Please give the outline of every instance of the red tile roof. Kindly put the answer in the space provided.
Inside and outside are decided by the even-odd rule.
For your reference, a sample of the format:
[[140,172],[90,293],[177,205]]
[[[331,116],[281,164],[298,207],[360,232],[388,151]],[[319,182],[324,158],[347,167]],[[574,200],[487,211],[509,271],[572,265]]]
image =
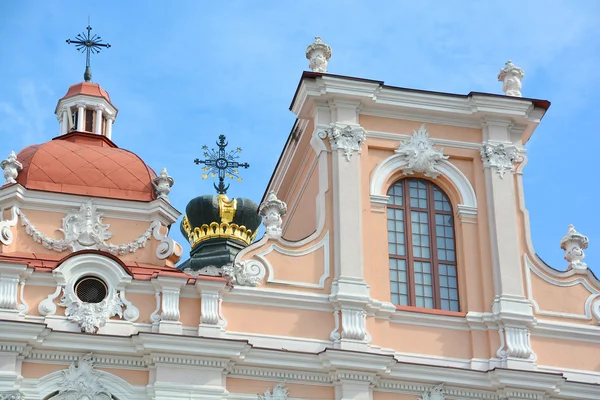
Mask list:
[[86,82],[82,82],[77,84],[71,85],[68,91],[64,97],[60,100],[75,96],[80,94],[85,95],[104,98],[106,100],[110,103],[110,98],[108,93],[96,83]]
[[140,157],[133,153],[119,148],[112,142],[103,136],[89,133],[73,132],[43,144],[26,147],[16,156],[24,166],[17,179],[18,183],[29,189],[102,197],[143,201],[151,201],[156,198],[152,182],[156,176],[155,172],[142,161]]

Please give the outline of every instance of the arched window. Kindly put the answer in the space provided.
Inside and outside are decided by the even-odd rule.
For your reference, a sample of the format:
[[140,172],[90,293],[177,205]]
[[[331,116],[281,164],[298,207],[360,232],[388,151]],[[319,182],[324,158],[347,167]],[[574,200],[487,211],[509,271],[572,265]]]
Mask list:
[[421,179],[404,179],[393,184],[388,191],[389,200],[387,206],[388,236],[388,247],[390,270],[391,300],[397,305],[422,307],[453,311],[459,311],[456,258],[453,217],[451,204],[445,193],[437,186],[429,181]]

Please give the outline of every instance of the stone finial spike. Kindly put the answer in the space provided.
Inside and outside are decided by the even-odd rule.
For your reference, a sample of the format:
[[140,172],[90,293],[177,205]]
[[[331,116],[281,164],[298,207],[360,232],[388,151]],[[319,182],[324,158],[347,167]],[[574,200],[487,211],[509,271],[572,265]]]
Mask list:
[[8,157],[4,160],[0,162],[0,167],[4,170],[3,174],[5,179],[3,185],[12,184],[17,182],[16,179],[18,177],[18,173],[24,169],[22,165],[17,159],[17,155],[12,150]]
[[565,250],[565,254],[564,259],[570,263],[569,268],[579,272],[584,272],[587,268],[587,264],[582,261],[585,257],[584,250],[588,247],[589,239],[585,236],[575,230],[574,225],[569,225],[567,234],[560,241],[561,249]]
[[310,60],[309,67],[313,72],[328,73],[327,68],[328,62],[332,54],[332,50],[330,46],[326,44],[322,41],[321,37],[317,36],[314,42],[307,47],[306,52],[306,58]]
[[170,176],[169,176],[166,168],[163,168],[159,175],[153,180],[153,185],[154,185],[157,198],[162,198],[169,202],[168,196],[174,183],[174,179]]
[[281,217],[285,215],[287,211],[287,207],[286,203],[278,199],[275,192],[271,191],[264,202],[259,207],[259,213],[264,219],[263,224],[266,228],[265,236],[271,239],[279,239],[282,234],[282,219]]
[[500,70],[498,77],[498,81],[503,82],[502,89],[507,96],[522,97],[521,91],[522,85],[522,80],[524,76],[524,71],[520,68],[513,64],[511,60],[508,60],[505,64],[504,68]]

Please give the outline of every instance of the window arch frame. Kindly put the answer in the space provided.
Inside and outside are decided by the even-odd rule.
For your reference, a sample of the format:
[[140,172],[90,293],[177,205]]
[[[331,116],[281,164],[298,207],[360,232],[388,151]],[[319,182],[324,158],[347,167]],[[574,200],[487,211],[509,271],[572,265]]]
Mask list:
[[[399,307],[419,308],[447,312],[461,312],[461,307],[458,272],[459,268],[456,229],[455,207],[450,197],[443,188],[430,180],[417,176],[415,177],[402,177],[392,180],[386,191],[388,198],[386,206],[389,269],[390,283],[390,294],[392,303]],[[415,256],[412,213],[414,212],[421,214],[426,213],[429,257]],[[403,238],[404,255],[393,254],[389,247],[395,243],[390,242],[391,233],[401,233],[396,230],[392,232],[389,227],[392,220],[395,226],[400,221],[396,218],[390,219],[390,210],[402,210]],[[426,202],[426,207],[415,206],[411,205],[411,182],[423,183],[425,187],[426,198],[421,200]],[[427,305],[426,296],[417,296],[417,285],[421,285],[425,292],[425,278],[424,274],[430,274],[431,280],[431,306]],[[447,209],[436,209],[436,191],[441,192],[441,197],[447,204]],[[405,272],[398,268],[394,269],[392,259],[405,260]],[[398,190],[401,185],[402,205],[394,204],[395,195],[394,190]],[[450,249],[453,254],[453,260],[449,260],[447,256],[440,259],[440,251],[446,251]],[[438,224],[437,215],[449,216],[449,227],[446,221]],[[393,280],[395,270],[399,278],[403,271],[407,275],[403,283],[400,278]],[[416,284],[415,267],[421,275],[421,282]],[[444,239],[444,248],[440,249],[437,244],[439,239]],[[441,226],[444,230],[444,234],[440,237],[438,230]],[[451,238],[447,236],[447,227],[451,228]],[[406,286],[406,294],[402,294],[401,285]],[[398,284],[398,292],[394,293],[394,283]],[[425,271],[425,263],[429,263],[429,272]],[[418,304],[417,297],[422,297],[422,304]],[[442,275],[445,282],[445,286],[441,285]],[[447,248],[449,239],[451,239],[451,247]],[[417,269],[414,261],[421,263]],[[422,239],[423,235],[420,231],[417,235]],[[446,295],[442,297],[442,290],[446,290]],[[401,301],[403,296],[407,297],[405,302]]]

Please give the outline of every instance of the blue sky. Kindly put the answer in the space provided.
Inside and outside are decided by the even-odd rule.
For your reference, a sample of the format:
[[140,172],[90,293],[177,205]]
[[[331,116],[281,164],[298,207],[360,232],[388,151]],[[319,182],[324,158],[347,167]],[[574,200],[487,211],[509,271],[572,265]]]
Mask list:
[[[251,170],[243,171],[244,183],[234,185],[228,194],[260,200],[295,118],[288,108],[302,71],[309,68],[303,51],[317,34],[334,49],[329,66],[330,73],[382,80],[389,85],[464,94],[473,91],[502,93],[495,76],[508,58],[524,69],[523,96],[551,100],[552,106],[527,147],[529,160],[523,175],[535,249],[546,262],[559,269],[567,267],[559,243],[570,222],[591,239],[586,261],[600,276],[600,221],[593,199],[599,196],[597,155],[600,144],[596,105],[600,100],[597,67],[600,63],[599,1],[409,1],[238,1],[216,2],[184,1],[80,2],[69,6],[57,1],[0,2],[0,159],[28,145],[48,141],[60,133],[53,108],[71,84],[82,81],[85,59],[64,41],[85,28],[89,14],[94,31],[114,46],[92,59],[93,79],[107,89],[120,112],[113,131],[113,140],[121,147],[137,152],[156,172],[166,166],[176,182],[170,200],[182,213],[189,199],[212,191],[212,182],[200,180],[201,171],[191,160],[202,155],[201,145],[213,143],[221,132],[227,135],[233,145],[243,147],[242,159],[251,163]],[[173,237],[187,246],[176,228]]]

